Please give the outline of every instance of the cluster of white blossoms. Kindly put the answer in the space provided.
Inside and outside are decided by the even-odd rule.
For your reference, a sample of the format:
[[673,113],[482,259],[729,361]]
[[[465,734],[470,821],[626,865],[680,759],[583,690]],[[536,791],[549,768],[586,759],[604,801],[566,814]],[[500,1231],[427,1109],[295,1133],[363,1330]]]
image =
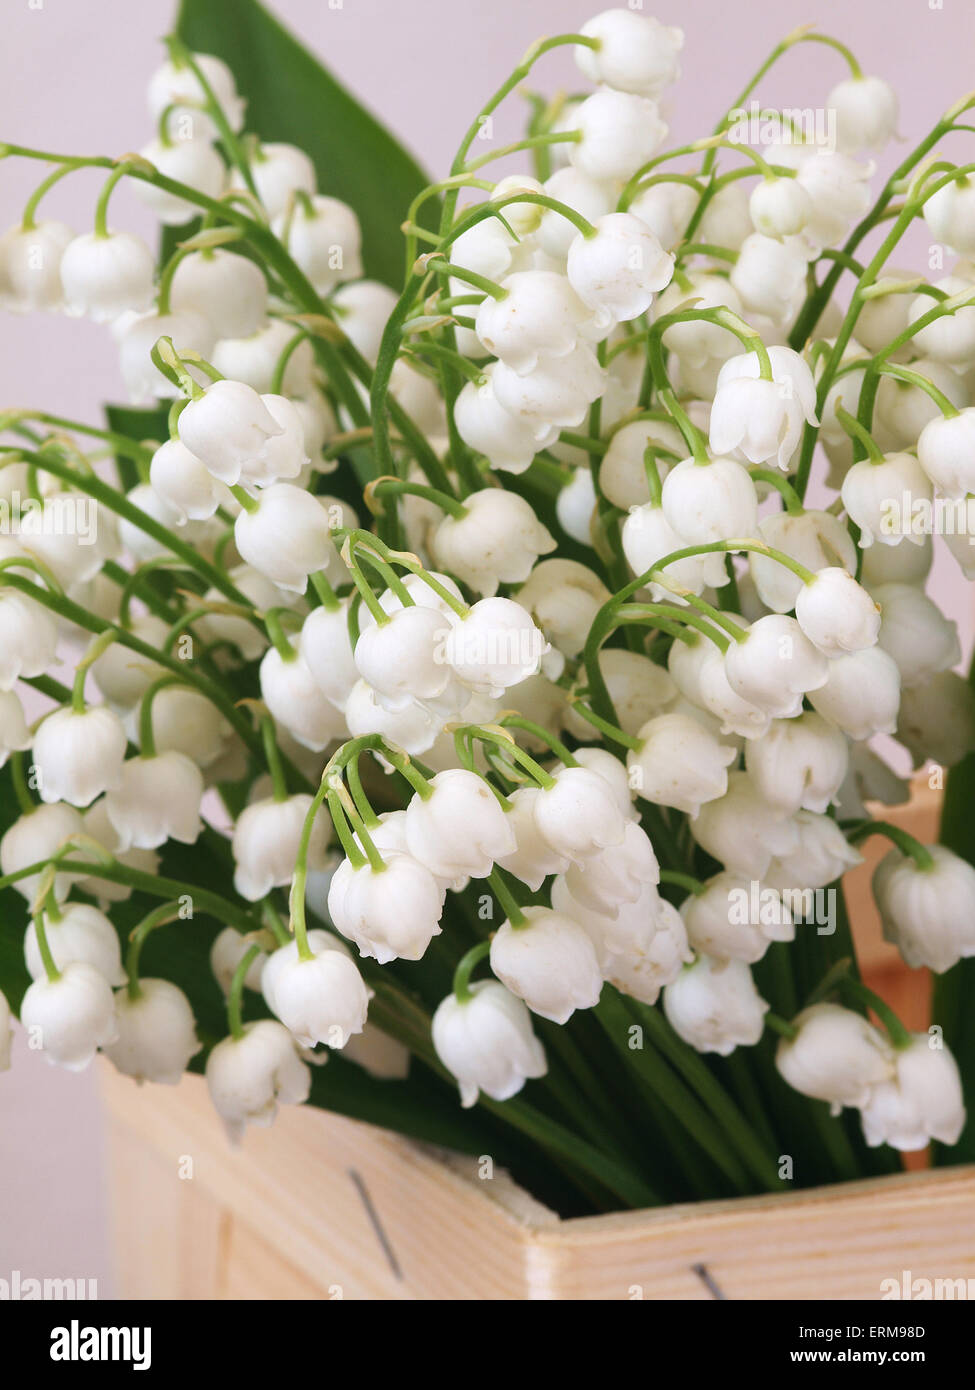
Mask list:
[[[802,1096],[860,1110],[866,1143],[908,1149],[958,1141],[965,1118],[958,1068],[939,1035],[912,1034],[838,962],[850,949],[814,913],[877,832],[894,840],[873,884],[885,931],[909,967],[943,972],[975,953],[975,868],[871,816],[864,803],[906,801],[909,787],[887,762],[892,735],[914,766],[953,767],[975,748],[975,694],[960,673],[959,630],[925,589],[937,551],[971,580],[975,571],[975,201],[969,167],[910,156],[882,190],[871,159],[897,132],[896,96],[832,40],[851,71],[826,97],[831,146],[783,118],[756,150],[728,114],[717,134],[669,152],[658,100],[678,76],[683,34],[633,10],[612,9],[528,55],[570,44],[593,93],[539,105],[526,141],[534,172],[491,179],[469,133],[450,177],[418,197],[406,223],[408,272],[401,294],[364,276],[357,213],[320,192],[308,155],[243,133],[245,106],[224,63],[176,44],[148,87],[156,139],[118,162],[48,157],[55,167],[0,244],[0,302],[11,311],[60,310],[110,324],[133,405],[164,403],[149,441],[27,410],[7,411],[0,497],[13,520],[0,541],[0,754],[17,808],[0,841],[0,874],[29,904],[21,1024],[49,1062],[79,1069],[99,1050],[136,1079],[174,1084],[201,1051],[213,1102],[233,1135],[310,1096],[316,1047],[341,1050],[377,1078],[406,1078],[408,1051],[456,1079],[464,1106],[507,1101],[533,1079],[563,1105],[571,1061],[549,1074],[552,1028],[590,1009],[625,1059],[634,1046],[600,1005],[616,990],[633,1027],[655,1018],[673,1047],[726,1056],[778,1031],[777,1071]],[[188,992],[165,977],[184,916],[217,921],[206,982],[227,996],[228,1035],[201,1040]],[[90,165],[109,169],[90,234],[38,218],[39,201],[61,178]],[[142,239],[109,226],[108,203],[124,178],[167,227],[194,223],[162,265]],[[922,218],[951,268],[936,281],[885,264],[913,219]],[[163,900],[134,926],[124,960],[112,911],[135,895]],[[795,1018],[779,1017],[764,997],[786,978]],[[114,472],[82,448],[88,436],[124,462]],[[805,1004],[790,962],[804,935]],[[0,994],[0,1065],[6,1060],[9,1012]],[[428,231],[419,208],[436,197],[440,232]],[[886,238],[872,259],[858,247],[875,226]],[[146,940],[158,977],[139,973]]]

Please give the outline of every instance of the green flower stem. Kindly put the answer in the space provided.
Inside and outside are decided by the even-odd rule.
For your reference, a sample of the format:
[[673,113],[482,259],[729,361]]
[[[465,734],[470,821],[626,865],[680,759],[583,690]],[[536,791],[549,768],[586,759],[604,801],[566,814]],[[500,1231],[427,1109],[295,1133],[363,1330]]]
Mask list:
[[322,572],[314,572],[309,577],[310,586],[318,600],[319,605],[329,611],[337,611],[341,606],[341,601],[334,588]]
[[359,813],[353,799],[341,778],[334,777],[330,779],[329,802],[331,807],[333,795],[341,805],[354,834],[361,845],[369,862],[371,873],[382,873],[387,869],[387,865],[374,843],[363,818]]
[[583,702],[577,698],[570,701],[572,709],[590,724],[612,741],[630,750],[639,751],[643,745],[643,741],[636,737],[628,734],[616,725],[598,715]]
[[125,966],[128,982],[127,992],[130,1000],[137,1000],[142,994],[139,976],[139,967],[143,945],[149,933],[157,927],[178,919],[180,914],[180,905],[176,900],[164,903],[147,914],[129,934],[129,943],[126,955]]
[[278,803],[285,801],[288,797],[287,780],[277,742],[274,721],[269,715],[263,715],[260,720],[260,728],[266,764],[272,780],[274,801]]
[[501,728],[519,729],[532,735],[550,748],[564,766],[569,767],[579,766],[578,761],[561,740],[537,723],[520,715],[508,714],[497,720]]
[[[338,838],[346,857],[354,869],[364,868],[368,859],[357,844],[352,831],[346,818],[344,808],[337,794],[337,781],[328,787],[325,798]],[[296,936],[300,935],[294,911],[292,909],[292,922]],[[297,881],[297,866],[293,882],[293,888]],[[302,906],[301,922],[304,927],[304,912]]]
[[881,834],[890,840],[902,854],[911,858],[919,870],[926,871],[934,868],[934,859],[928,847],[900,827],[881,820],[871,820],[846,831],[846,837],[851,844],[857,844],[875,834]]
[[841,405],[837,404],[835,408],[835,413],[837,420],[852,440],[862,446],[866,456],[874,464],[884,463],[884,455],[874,439],[867,429]]
[[[354,547],[348,538],[343,546],[341,556],[348,569],[357,590],[377,625],[381,627],[389,623],[390,615],[385,612],[356,559]],[[410,597],[409,604],[414,601]]]
[[157,679],[148,687],[140,702],[139,721],[139,743],[141,757],[150,758],[157,756],[154,734],[152,706],[156,696],[162,690],[176,686],[184,686],[188,683],[178,676],[168,675]]
[[273,372],[269,389],[271,394],[281,394],[288,364],[298,347],[304,342],[309,340],[311,335],[303,329],[293,335],[280,353]]
[[48,940],[44,918],[45,914],[43,908],[34,915],[35,934],[39,951],[48,982],[54,983],[61,978],[61,972],[56,965]]
[[876,367],[877,375],[887,376],[906,382],[925,392],[938,408],[945,418],[952,418],[961,413],[942,391],[938,389],[931,381],[922,374],[907,367],[885,361]]
[[271,933],[277,945],[282,946],[290,944],[291,936],[281,915],[272,901],[270,895],[262,901],[261,907],[263,919],[267,928]]
[[528,920],[514,896],[513,892],[509,889],[499,868],[495,867],[488,876],[488,880],[494,892],[500,906],[512,928],[517,929],[524,928],[529,925]]
[[454,973],[452,986],[455,997],[459,1003],[467,1003],[471,998],[470,977],[475,967],[490,954],[490,941],[483,941],[474,946],[461,958]]
[[658,452],[653,444],[648,444],[644,452],[643,459],[644,470],[648,488],[649,502],[654,509],[659,509],[662,504],[662,484],[657,463]]
[[546,790],[551,789],[555,784],[555,779],[529,754],[518,746],[513,739],[502,733],[480,725],[471,724],[459,726],[461,731],[470,733],[473,738],[500,748],[508,757],[525,768],[540,787]]
[[700,880],[691,875],[678,871],[667,869],[660,869],[660,883],[669,884],[686,889],[689,893],[695,896],[701,896],[706,890],[706,885]]
[[443,275],[472,285],[498,301],[505,299],[509,292],[503,288],[496,282],[469,269],[449,262],[445,257],[440,261],[440,253],[434,253],[433,257],[426,262],[430,270],[439,275]]
[[[452,349],[436,342],[420,339],[404,351],[404,357],[406,361],[423,365],[425,357],[450,366],[468,381],[480,386],[485,379],[483,368]],[[454,316],[457,325],[473,327],[475,321],[469,320],[462,324],[460,317]]]
[[369,801],[362,784],[359,762],[359,758],[353,758],[346,766],[346,776],[348,784],[357,812],[365,827],[369,829],[374,829],[380,825],[380,819]]
[[94,230],[96,237],[105,239],[109,234],[107,223],[108,206],[112,193],[118,182],[131,171],[124,161],[115,166],[102,188],[96,204]]
[[420,497],[432,502],[442,510],[458,519],[465,518],[468,509],[454,497],[436,488],[403,480],[398,478],[381,478],[369,484],[366,490],[367,505],[372,497],[398,496],[404,494]]
[[746,638],[748,633],[730,617],[710,603],[679,585],[657,575],[655,582],[669,592],[683,599],[686,604],[710,620],[716,626],[728,634],[734,642],[742,643]]
[[41,201],[48,191],[67,175],[75,171],[79,167],[74,160],[69,160],[46,177],[38,186],[25,204],[20,226],[22,231],[30,231],[36,227],[36,212]]
[[12,582],[11,578],[4,573],[13,569],[26,569],[39,575],[43,580],[49,592],[59,597],[63,597],[63,591],[55,576],[46,564],[35,557],[13,555],[0,560],[0,584]]
[[289,662],[297,658],[297,650],[288,637],[285,631],[285,619],[295,623],[301,622],[298,616],[291,608],[277,606],[266,610],[262,614],[263,624],[270,641],[285,662]]
[[32,813],[36,807],[27,785],[24,753],[18,749],[11,753],[10,762],[12,781],[16,799],[21,812],[25,815]]
[[750,467],[749,471],[753,480],[764,482],[779,492],[785,502],[785,511],[791,516],[798,516],[803,514],[804,510],[803,503],[798,494],[785,476],[779,470],[756,467]]
[[693,645],[696,639],[687,627],[703,635],[723,652],[727,651],[730,644],[721,627],[716,629],[700,615],[690,611],[679,612],[671,605],[650,603],[636,603],[622,605],[618,610],[617,616],[620,621],[643,623],[648,623],[666,632],[689,645]]
[[246,977],[254,961],[261,953],[261,948],[256,944],[249,947],[239,962],[234,972],[228,994],[227,1013],[229,1031],[234,1040],[239,1041],[244,1037],[244,1028],[242,1018],[242,998]]
[[79,662],[75,672],[72,689],[72,708],[75,713],[80,714],[84,713],[86,706],[84,689],[88,670],[91,666],[116,639],[114,631],[108,629],[92,640],[84,656]]
[[215,124],[229,160],[240,173],[253,197],[259,201],[259,196],[242,143],[231,128],[206,76],[188,47],[175,35],[169,35],[165,41],[173,60],[177,65],[188,66],[194,74],[205,96],[205,109]]
[[769,1009],[765,1015],[765,1025],[779,1035],[790,1040],[794,1040],[798,1036],[799,1030],[794,1024],[781,1017]]
[[895,1050],[902,1050],[912,1044],[912,1035],[888,1004],[860,981],[846,975],[838,983],[839,990],[858,1003],[864,1004],[874,1012],[881,1021],[889,1036],[891,1044]]

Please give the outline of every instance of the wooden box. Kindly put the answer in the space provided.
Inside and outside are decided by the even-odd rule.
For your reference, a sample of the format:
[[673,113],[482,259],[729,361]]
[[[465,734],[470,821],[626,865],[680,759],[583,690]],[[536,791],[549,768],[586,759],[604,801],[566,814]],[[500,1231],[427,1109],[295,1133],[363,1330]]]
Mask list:
[[[140,1298],[503,1299],[814,1299],[881,1298],[885,1280],[975,1278],[975,1167],[917,1173],[777,1196],[691,1204],[650,1211],[562,1221],[500,1173],[481,1180],[475,1163],[419,1146],[392,1134],[314,1110],[284,1107],[273,1129],[250,1131],[242,1148],[231,1150],[200,1079],[188,1076],[178,1088],[139,1088],[103,1067],[120,1296]],[[869,980],[915,1028],[926,1021],[927,985],[921,972],[906,972],[882,939],[869,895],[869,863],[849,877],[851,910]],[[923,839],[934,839],[938,797],[922,787],[895,819]],[[883,846],[866,850],[874,863]]]

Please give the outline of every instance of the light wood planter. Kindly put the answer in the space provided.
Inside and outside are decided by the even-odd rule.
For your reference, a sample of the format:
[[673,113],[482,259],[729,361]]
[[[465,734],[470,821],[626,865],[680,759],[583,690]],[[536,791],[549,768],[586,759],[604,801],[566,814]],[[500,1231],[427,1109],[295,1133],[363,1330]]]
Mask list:
[[[652,1211],[562,1221],[500,1173],[481,1179],[476,1163],[418,1146],[400,1137],[308,1108],[283,1107],[272,1130],[250,1130],[241,1149],[231,1149],[199,1078],[187,1077],[179,1087],[138,1088],[105,1065],[102,1076],[108,1123],[119,1296],[176,1299],[821,1299],[880,1298],[885,1280],[975,1278],[975,1167],[912,1174],[778,1196],[690,1204]],[[869,873],[852,876],[852,915],[872,982],[915,1027],[925,1022],[926,994],[913,975],[892,963],[868,899]],[[937,798],[921,793],[896,818],[922,838],[933,838]]]

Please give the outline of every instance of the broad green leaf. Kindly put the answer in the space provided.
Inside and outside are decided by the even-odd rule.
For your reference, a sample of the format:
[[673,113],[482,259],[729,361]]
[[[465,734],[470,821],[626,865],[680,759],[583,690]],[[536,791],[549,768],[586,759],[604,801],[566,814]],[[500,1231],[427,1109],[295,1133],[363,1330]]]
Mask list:
[[247,103],[245,127],[265,141],[284,141],[301,147],[316,166],[320,191],[348,203],[355,211],[362,227],[365,274],[397,287],[403,283],[404,249],[400,226],[415,195],[431,181],[406,151],[257,0],[182,0],[174,31],[195,51],[218,56],[228,64]]

